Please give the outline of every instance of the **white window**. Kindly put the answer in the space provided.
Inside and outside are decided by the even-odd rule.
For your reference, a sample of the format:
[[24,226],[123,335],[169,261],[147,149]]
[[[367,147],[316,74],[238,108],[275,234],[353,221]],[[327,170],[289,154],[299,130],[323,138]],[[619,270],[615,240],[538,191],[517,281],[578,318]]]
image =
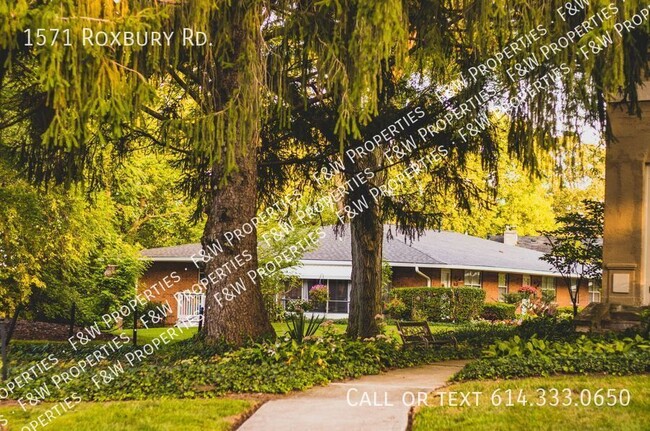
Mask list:
[[589,282],[589,302],[601,302],[601,288],[600,281],[598,280],[592,280],[590,281]]
[[555,279],[554,277],[548,277],[544,276],[542,279],[541,291],[547,297],[553,299],[551,300],[556,300],[557,296],[557,292],[556,288]]
[[449,269],[441,269],[441,286],[444,287],[451,287],[451,270]]
[[465,270],[464,275],[464,283],[466,287],[470,287],[481,288],[481,275],[480,271],[475,271]]
[[522,275],[522,286],[531,286],[531,276],[527,274],[523,274],[525,275]]
[[345,314],[349,312],[349,308],[351,284],[350,280],[334,280],[312,279],[303,280],[302,287],[296,288],[285,292],[283,299],[285,307],[288,301],[298,299],[307,300],[311,300],[311,289],[315,286],[326,286],[328,295],[326,302],[319,304],[315,304],[311,311],[315,312],[336,313]]
[[498,273],[498,292],[499,296],[497,300],[502,301],[504,300],[504,295],[508,294],[509,290],[508,281],[508,277],[506,273]]

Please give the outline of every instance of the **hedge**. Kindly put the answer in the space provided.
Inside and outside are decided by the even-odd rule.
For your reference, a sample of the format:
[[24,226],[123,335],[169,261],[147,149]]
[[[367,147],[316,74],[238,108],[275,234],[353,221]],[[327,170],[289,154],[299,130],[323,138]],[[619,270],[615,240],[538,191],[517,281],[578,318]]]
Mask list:
[[472,288],[418,287],[414,288],[393,288],[393,295],[405,303],[408,309],[407,318],[414,320],[425,320],[434,322],[453,321],[469,321],[479,317],[485,298],[485,293],[482,289]]
[[512,304],[500,303],[492,303],[488,304],[484,304],[483,309],[480,316],[484,319],[492,321],[499,320],[514,320],[516,317],[516,305]]

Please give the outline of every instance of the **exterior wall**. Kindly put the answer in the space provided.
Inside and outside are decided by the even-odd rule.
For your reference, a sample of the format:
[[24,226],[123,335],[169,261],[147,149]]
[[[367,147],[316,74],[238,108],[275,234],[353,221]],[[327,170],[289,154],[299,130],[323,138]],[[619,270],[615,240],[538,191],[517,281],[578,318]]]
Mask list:
[[603,301],[617,304],[634,305],[650,305],[650,294],[648,290],[648,219],[647,198],[649,193],[647,167],[650,162],[650,121],[647,114],[650,110],[650,94],[641,94],[643,118],[627,115],[624,109],[616,104],[610,104],[609,114],[613,133],[617,140],[608,143],[606,158],[605,218],[603,244]]
[[[426,287],[426,279],[415,272],[415,268],[399,267],[393,267],[393,287]],[[498,272],[481,271],[481,284],[486,293],[486,302],[497,302],[499,298],[498,281]],[[567,307],[572,305],[568,290],[560,277],[556,277],[556,301],[560,307]],[[506,273],[508,282],[508,293],[516,293],[523,284],[523,274]],[[451,274],[452,287],[460,287],[464,286],[464,270],[458,269],[452,269]],[[428,275],[432,278],[432,286],[436,287],[440,285],[440,269],[424,268],[419,269]],[[589,302],[588,287],[585,285],[580,289],[578,303],[580,307],[586,306]],[[542,276],[531,275],[531,285],[538,288],[542,285]]]
[[481,285],[483,289],[486,293],[486,302],[498,302],[499,297],[498,286],[498,273],[492,272],[481,272]]
[[[415,267],[392,267],[393,276],[392,281],[394,287],[424,287],[428,284],[426,278],[415,272]],[[419,270],[431,278],[431,286],[436,287],[441,285],[440,277],[440,270],[433,268],[421,268]]]
[[197,283],[199,275],[198,270],[191,262],[153,262],[146,271],[140,280],[139,285],[139,292],[142,292],[146,288],[162,281],[174,271],[180,276],[181,280],[175,284],[172,288],[167,289],[159,295],[151,298],[152,301],[164,303],[166,300],[172,308],[172,313],[168,315],[165,320],[165,325],[172,325],[176,323],[178,316],[178,302],[173,294],[187,290],[191,290],[192,286]]
[[[141,292],[148,287],[161,282],[174,271],[180,276],[181,280],[173,286],[151,300],[161,302],[168,301],[172,309],[172,313],[166,317],[166,325],[172,325],[176,323],[178,316],[178,302],[174,295],[175,293],[190,290],[198,281],[199,273],[193,264],[185,262],[153,262],[141,279],[139,285],[139,291]],[[415,272],[415,267],[393,267],[393,287],[426,287],[426,279]],[[480,273],[482,287],[486,292],[486,302],[497,302],[499,297],[498,286],[498,273],[484,271]],[[560,306],[570,306],[571,302],[566,288],[559,277],[556,281],[557,293],[557,301]],[[420,268],[421,271],[431,277],[431,285],[436,287],[441,285],[440,274],[442,270],[435,268]],[[523,276],[519,274],[508,274],[508,285],[510,293],[516,292],[522,285]],[[452,286],[461,288],[464,284],[464,270],[452,269],[451,274]],[[586,306],[589,300],[588,290],[586,286],[580,291],[579,306]],[[531,284],[537,287],[541,286],[541,276],[531,276]]]

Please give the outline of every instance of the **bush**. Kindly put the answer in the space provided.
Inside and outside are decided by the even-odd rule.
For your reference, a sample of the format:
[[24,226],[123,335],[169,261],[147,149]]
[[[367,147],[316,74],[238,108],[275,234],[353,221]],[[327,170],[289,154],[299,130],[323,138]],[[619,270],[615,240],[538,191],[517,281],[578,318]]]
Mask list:
[[452,378],[457,381],[476,379],[489,379],[543,376],[565,373],[604,373],[619,375],[650,372],[650,341],[642,337],[615,339],[593,339],[583,336],[574,341],[549,341],[533,337],[527,340],[519,337],[514,337],[507,341],[498,341],[484,352],[486,358],[469,364]]
[[516,305],[512,304],[500,303],[492,303],[488,304],[484,304],[483,309],[481,313],[481,318],[492,321],[499,320],[514,320],[516,317]]
[[388,315],[392,319],[408,319],[408,308],[404,302],[399,298],[395,297],[388,302],[384,304],[384,313]]
[[[140,318],[144,316],[148,316],[150,311],[153,315],[162,317],[163,312],[167,309],[161,302],[151,301],[147,301],[144,306],[137,304],[137,317]],[[151,328],[158,327],[164,327],[166,318],[156,322],[145,317],[146,325]],[[123,320],[122,328],[133,329],[134,315],[133,313]],[[139,320],[138,327],[140,328],[144,325]]]
[[571,338],[575,338],[577,335],[574,330],[573,322],[569,319],[564,319],[540,317],[524,320],[517,329],[517,334],[524,338],[530,338],[534,336],[538,336],[542,338],[556,340]]
[[426,320],[434,322],[453,321],[468,321],[478,318],[485,299],[485,293],[482,289],[466,288],[420,287],[422,288],[399,288],[393,289],[393,294],[406,305],[408,310],[405,317],[414,320]]

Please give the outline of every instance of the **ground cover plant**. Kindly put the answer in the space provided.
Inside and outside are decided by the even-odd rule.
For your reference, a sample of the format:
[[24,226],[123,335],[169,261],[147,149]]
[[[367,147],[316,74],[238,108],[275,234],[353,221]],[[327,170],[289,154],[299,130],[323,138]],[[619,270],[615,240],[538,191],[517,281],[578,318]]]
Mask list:
[[588,337],[584,335],[572,341],[560,341],[546,340],[533,336],[527,339],[516,336],[509,340],[498,341],[485,350],[483,358],[469,364],[453,378],[458,381],[478,379],[490,379],[537,376],[546,376],[565,373],[604,373],[616,375],[623,375],[650,372],[650,341],[638,334],[633,337]]
[[[486,431],[551,430],[561,431],[570,430],[615,430],[638,431],[647,430],[647,413],[650,409],[650,375],[628,377],[600,376],[567,376],[491,381],[473,381],[452,385],[438,390],[446,392],[481,392],[478,405],[452,407],[445,403],[441,406],[440,397],[431,396],[427,401],[428,407],[419,408],[414,417],[413,431],[460,430]],[[603,405],[601,401],[611,403],[609,399],[600,397],[606,394],[608,388],[614,393],[623,395],[621,401],[626,404],[625,390],[629,391],[629,404]],[[527,401],[534,405],[524,405],[516,402],[521,390]],[[560,389],[559,403],[555,403],[551,389]],[[544,389],[547,401],[543,407],[538,388]],[[562,390],[570,389],[570,402],[565,399]],[[515,395],[511,406],[508,402],[508,390]],[[497,395],[491,400],[495,390]]]
[[[196,337],[168,344],[158,349],[151,349],[151,344],[134,346],[126,341],[117,352],[77,377],[58,386],[54,384],[53,377],[68,372],[99,349],[103,343],[89,343],[73,351],[68,343],[36,342],[17,342],[13,347],[10,368],[14,377],[51,354],[59,360],[48,372],[29,384],[15,390],[11,397],[18,398],[44,384],[48,384],[49,394],[43,398],[54,401],[75,392],[85,400],[97,401],[160,398],[209,398],[232,392],[252,392],[283,393],[337,380],[378,373],[392,368],[399,368],[457,358],[477,358],[492,340],[510,337],[516,327],[499,324],[432,325],[434,334],[454,334],[458,344],[428,349],[404,349],[392,325],[386,325],[386,333],[366,340],[351,340],[344,335],[344,326],[326,322],[315,335],[305,337],[300,345],[286,333],[273,342],[257,343],[238,349],[231,349],[224,345],[206,344]],[[115,378],[105,382],[96,373],[114,369],[117,365],[121,366]],[[141,341],[160,333],[160,327],[138,331]],[[154,351],[140,360],[136,354],[148,348]],[[115,335],[128,338],[129,330]]]

